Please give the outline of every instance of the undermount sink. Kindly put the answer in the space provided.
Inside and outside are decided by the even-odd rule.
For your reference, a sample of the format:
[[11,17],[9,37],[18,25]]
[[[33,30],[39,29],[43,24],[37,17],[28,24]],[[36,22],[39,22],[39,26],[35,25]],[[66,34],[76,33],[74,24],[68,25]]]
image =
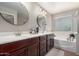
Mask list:
[[15,33],[15,36],[21,36],[21,33]]
[[27,36],[32,34],[26,33],[17,32],[13,34],[16,36]]

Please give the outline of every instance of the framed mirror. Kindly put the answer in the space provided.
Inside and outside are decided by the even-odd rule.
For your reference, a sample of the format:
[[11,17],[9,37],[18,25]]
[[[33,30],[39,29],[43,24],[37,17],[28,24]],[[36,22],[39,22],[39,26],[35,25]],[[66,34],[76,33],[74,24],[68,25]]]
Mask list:
[[18,2],[0,2],[0,15],[4,20],[13,25],[19,25],[17,26],[23,25],[28,22],[29,18],[28,10],[26,8],[22,3]]
[[37,21],[38,27],[40,28],[39,31],[40,29],[43,33],[46,29],[46,17],[41,15],[40,15],[38,16],[37,17]]

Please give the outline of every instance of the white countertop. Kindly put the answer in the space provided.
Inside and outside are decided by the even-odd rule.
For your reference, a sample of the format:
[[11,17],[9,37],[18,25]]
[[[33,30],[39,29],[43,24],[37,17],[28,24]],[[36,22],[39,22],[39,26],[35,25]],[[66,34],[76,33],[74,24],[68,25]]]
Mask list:
[[47,32],[43,33],[33,34],[21,34],[21,36],[12,35],[4,36],[0,36],[0,44],[3,44],[12,42],[22,40],[35,37],[41,36],[49,34],[52,34],[52,32]]
[[[49,34],[55,34],[56,35],[55,39],[63,40],[67,40],[68,37],[70,33],[73,33],[71,32],[47,32],[43,33],[33,34],[24,33],[20,35],[22,36],[17,36],[14,34],[10,34],[10,33],[7,35],[3,35],[6,33],[0,34],[0,44],[3,44],[12,42],[22,40],[30,38],[37,37]],[[75,33],[73,34],[78,34],[76,33]]]

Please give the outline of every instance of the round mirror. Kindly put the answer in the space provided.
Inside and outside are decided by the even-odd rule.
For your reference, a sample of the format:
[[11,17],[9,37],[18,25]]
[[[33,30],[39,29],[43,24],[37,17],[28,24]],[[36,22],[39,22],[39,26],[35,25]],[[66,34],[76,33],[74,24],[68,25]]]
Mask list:
[[27,9],[26,8],[22,3],[18,2],[0,2],[0,16],[6,21],[11,24],[16,25],[21,25],[25,24],[28,20],[29,19],[29,15]]
[[40,29],[43,33],[46,29],[46,20],[45,16],[40,15],[38,16],[37,17],[37,23],[39,27],[39,31]]

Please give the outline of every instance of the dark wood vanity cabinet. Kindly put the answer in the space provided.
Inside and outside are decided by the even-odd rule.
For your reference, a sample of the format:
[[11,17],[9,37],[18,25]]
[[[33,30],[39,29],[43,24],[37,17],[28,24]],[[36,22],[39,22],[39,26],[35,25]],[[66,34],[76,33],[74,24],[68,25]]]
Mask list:
[[48,50],[49,52],[50,48],[52,48],[54,45],[54,39],[51,39],[49,35],[43,35],[43,36],[31,38],[22,40],[9,43],[3,44],[0,45],[0,56],[44,56],[47,52]]
[[30,43],[31,43],[29,47],[28,48],[28,56],[38,56],[39,54],[39,37],[37,38],[32,38]]
[[3,56],[27,56],[36,55],[37,56],[38,55],[39,45],[38,46],[39,42],[39,37],[34,37],[36,38],[32,38],[18,41],[5,44],[0,45],[0,55]]
[[27,47],[30,43],[29,44],[30,40],[31,39],[25,39],[27,40],[22,40],[14,42],[4,44],[0,45],[0,55],[5,56],[5,55],[8,56],[18,56],[21,55],[19,56],[24,55],[22,56],[26,55],[27,55]]
[[54,38],[52,34],[48,35],[46,37],[46,43],[47,41],[46,47],[47,45],[46,50],[47,52],[52,48],[54,47]]
[[28,54],[28,50],[26,48],[22,48],[22,49],[17,50],[9,54],[11,56],[27,56]]
[[28,56],[38,56],[39,55],[38,52],[39,52],[38,49],[38,44],[36,43],[28,47]]
[[39,45],[40,49],[39,47],[40,52],[39,55],[42,56],[46,54],[46,36],[40,36],[39,43]]

